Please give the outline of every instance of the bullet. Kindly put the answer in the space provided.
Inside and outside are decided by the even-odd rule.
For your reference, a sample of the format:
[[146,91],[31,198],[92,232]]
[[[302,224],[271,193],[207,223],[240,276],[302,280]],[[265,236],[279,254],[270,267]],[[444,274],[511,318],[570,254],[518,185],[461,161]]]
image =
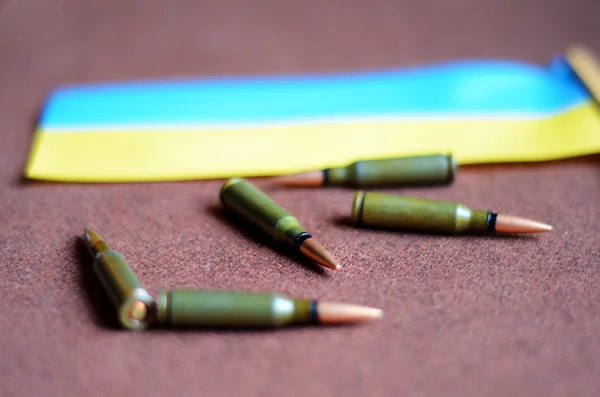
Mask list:
[[319,186],[372,187],[409,186],[422,185],[439,185],[452,183],[456,174],[457,166],[452,155],[430,155],[425,156],[359,161],[347,166],[278,177],[273,178],[274,183],[286,186],[302,186],[306,187]]
[[553,230],[551,226],[537,221],[480,210],[474,210],[458,203],[400,196],[394,195],[359,191],[355,194],[352,210],[352,220],[356,226],[366,226],[390,228],[414,231],[437,233],[533,233],[546,232]]
[[220,198],[222,204],[240,215],[277,241],[284,242],[295,248],[308,257],[325,267],[336,270],[341,268],[336,259],[307,232],[301,226],[298,220],[278,205],[263,192],[248,181],[240,178],[232,178],[225,182],[221,189]]
[[99,234],[92,230],[85,228],[84,234],[87,247],[93,259],[93,270],[103,286],[117,312],[120,325],[124,328],[132,330],[143,330],[155,319],[155,301],[142,286],[140,282],[121,254],[111,248]]
[[382,311],[378,309],[351,304],[327,302],[319,302],[315,300],[294,299],[278,294],[254,292],[220,291],[183,289],[160,291],[157,301],[157,316],[158,324],[165,326],[182,327],[279,327],[306,324],[335,324],[354,323],[382,318]]

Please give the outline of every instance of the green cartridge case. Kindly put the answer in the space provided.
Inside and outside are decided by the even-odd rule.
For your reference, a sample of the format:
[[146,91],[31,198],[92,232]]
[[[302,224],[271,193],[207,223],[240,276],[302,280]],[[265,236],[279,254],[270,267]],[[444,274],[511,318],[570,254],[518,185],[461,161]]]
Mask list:
[[480,210],[473,210],[459,203],[432,200],[377,193],[358,191],[354,198],[352,213],[353,223],[357,226],[365,226],[389,228],[436,233],[484,233],[493,231],[494,218],[495,214]]
[[225,182],[220,193],[220,199],[223,205],[231,209],[255,225],[264,232],[273,237],[275,240],[284,242],[297,247],[305,240],[312,236],[300,226],[299,221],[278,205],[264,193],[248,181],[240,178],[232,178]]
[[176,290],[160,290],[157,302],[157,319],[159,324],[164,326],[183,327],[278,327],[287,325],[312,323],[317,322],[316,302],[307,300],[293,300],[281,295],[266,293],[180,289]]
[[144,330],[155,319],[155,301],[143,287],[133,271],[119,252],[112,249],[102,241],[89,249],[94,259],[93,264],[94,273],[96,274],[117,311],[118,318],[122,327],[132,330]]
[[457,167],[452,155],[428,155],[412,157],[363,161],[359,161],[345,167],[327,169],[324,173],[324,185],[356,187],[375,187],[421,185],[431,185],[450,184],[454,179]]

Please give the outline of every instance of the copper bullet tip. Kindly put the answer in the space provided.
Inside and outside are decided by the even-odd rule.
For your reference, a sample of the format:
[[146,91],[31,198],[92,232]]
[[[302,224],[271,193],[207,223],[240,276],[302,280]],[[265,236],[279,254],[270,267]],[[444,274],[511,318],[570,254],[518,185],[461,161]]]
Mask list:
[[331,302],[317,302],[317,310],[319,322],[325,324],[336,324],[353,323],[381,319],[383,316],[383,311],[380,309],[359,305]]
[[544,223],[528,219],[513,216],[498,214],[497,216],[495,230],[498,233],[537,233],[548,232],[552,230],[552,226]]
[[86,245],[91,255],[94,257],[100,253],[111,248],[98,233],[89,228],[84,228],[84,237]]
[[100,234],[89,228],[84,228],[84,235],[86,239],[90,241],[90,243],[95,244],[99,242],[105,240],[99,235]]
[[308,238],[301,244],[300,248],[300,252],[313,260],[323,266],[329,268],[333,270],[340,270],[341,266],[333,256],[332,254],[327,251],[324,247],[312,238]]
[[292,187],[310,187],[321,186],[324,182],[324,178],[323,171],[309,171],[309,172],[287,175],[280,176],[272,178],[272,182],[279,185],[283,186]]

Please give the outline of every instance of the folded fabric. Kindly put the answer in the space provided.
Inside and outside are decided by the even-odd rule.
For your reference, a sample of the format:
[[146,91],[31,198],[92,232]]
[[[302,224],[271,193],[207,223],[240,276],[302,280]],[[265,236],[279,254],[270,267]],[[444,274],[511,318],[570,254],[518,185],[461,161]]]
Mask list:
[[160,181],[274,175],[345,165],[356,160],[451,152],[460,164],[552,160],[600,152],[600,107],[564,57],[559,55],[546,67],[511,61],[468,60],[411,68],[318,75],[226,78],[114,83],[60,88],[53,92],[44,108],[35,136],[25,174],[29,178],[61,181],[104,182]]

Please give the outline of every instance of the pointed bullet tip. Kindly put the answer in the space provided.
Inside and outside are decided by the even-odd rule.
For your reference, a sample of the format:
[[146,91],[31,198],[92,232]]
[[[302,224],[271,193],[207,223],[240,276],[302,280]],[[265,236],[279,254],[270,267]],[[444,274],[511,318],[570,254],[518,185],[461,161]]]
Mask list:
[[500,214],[498,213],[496,223],[496,232],[501,233],[540,233],[552,231],[552,226],[544,223],[524,218]]
[[93,257],[100,251],[110,249],[110,247],[98,233],[91,229],[85,226],[84,231],[84,240]]
[[321,265],[328,268],[332,270],[336,270],[336,271],[341,269],[341,267],[340,265],[336,263],[332,263],[331,261],[324,260],[321,258],[311,258]]
[[332,302],[319,302],[317,306],[319,321],[326,324],[333,324],[354,323],[373,320],[377,320],[383,318],[383,312],[381,309],[358,305]]
[[279,185],[289,187],[312,187],[321,186],[324,182],[323,171],[311,171],[302,173],[295,174],[285,175],[272,178],[272,182]]
[[103,239],[97,232],[92,229],[88,227],[85,227],[84,230],[84,234],[86,238],[92,242],[102,241]]
[[300,252],[321,265],[330,269],[335,270],[339,270],[341,267],[335,258],[320,244],[312,237],[306,239],[300,246]]
[[374,308],[372,309],[372,313],[371,315],[373,320],[375,320],[383,318],[383,310]]

